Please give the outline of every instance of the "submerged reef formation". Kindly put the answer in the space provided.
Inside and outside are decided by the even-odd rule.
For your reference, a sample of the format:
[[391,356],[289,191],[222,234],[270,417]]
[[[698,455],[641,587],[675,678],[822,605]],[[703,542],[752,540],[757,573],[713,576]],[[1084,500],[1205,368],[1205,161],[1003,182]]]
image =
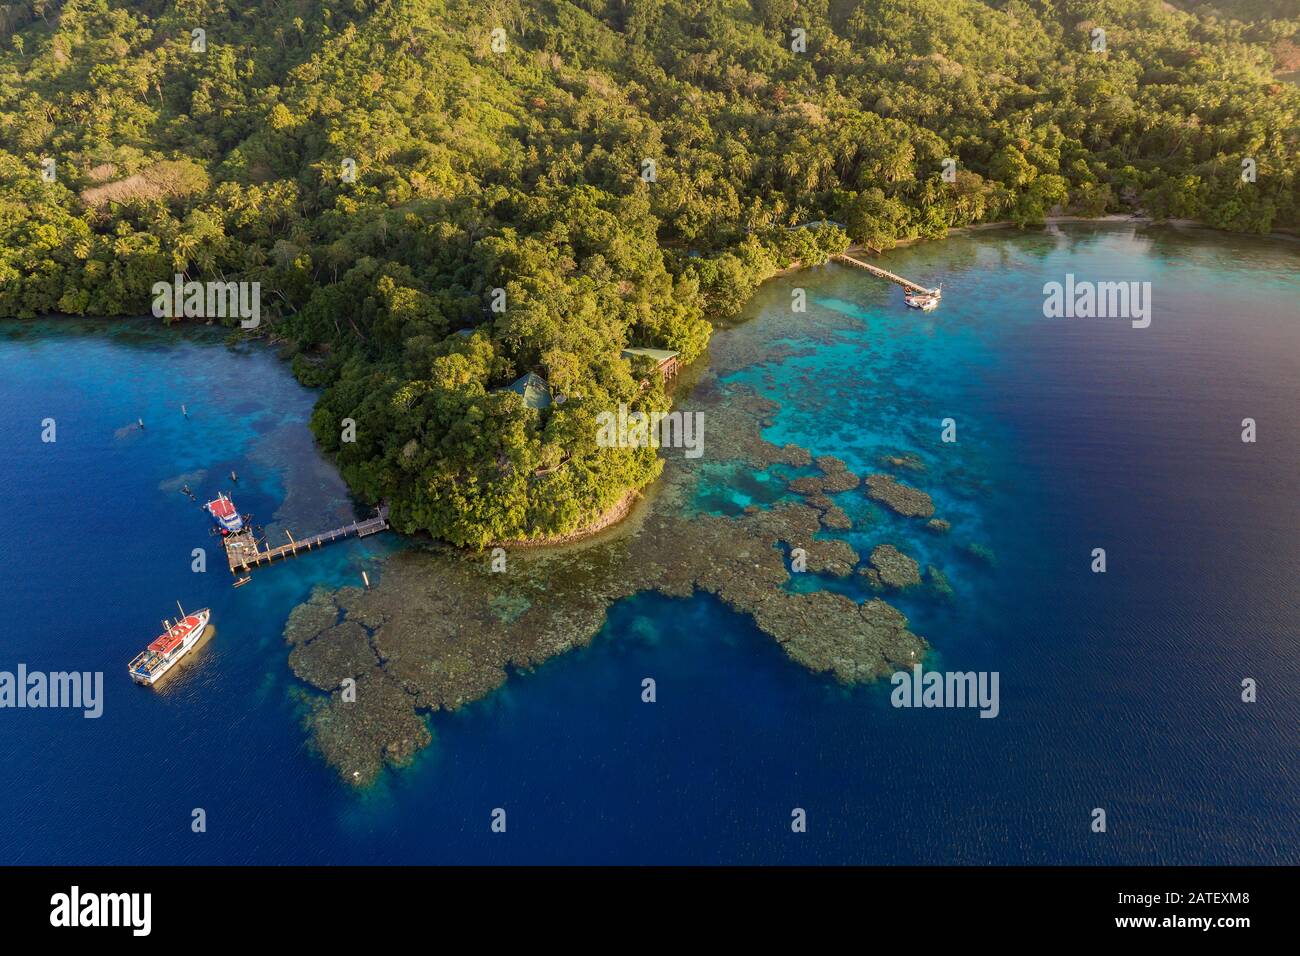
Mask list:
[[872,499],[882,502],[898,514],[910,517],[930,518],[934,516],[935,510],[931,497],[925,492],[902,483],[889,474],[877,473],[868,476],[866,480],[867,493]]
[[821,456],[814,459],[814,463],[822,472],[824,476],[821,480],[821,487],[824,492],[829,493],[848,491],[858,487],[861,483],[860,479],[848,469],[845,463],[841,460],[832,456]]
[[827,502],[826,495],[847,491],[857,488],[862,482],[857,475],[851,472],[843,461],[833,456],[821,456],[811,460],[822,474],[796,478],[789,483],[789,489],[810,499],[816,498]]
[[934,597],[945,600],[954,597],[954,591],[948,579],[942,570],[934,566],[927,566],[926,579],[930,592]]
[[885,467],[897,470],[925,471],[925,464],[917,455],[910,453],[895,455],[882,455],[880,461]]
[[873,549],[870,556],[871,567],[876,573],[875,579],[886,586],[899,589],[914,586],[921,582],[919,563],[890,544],[882,544]]
[[845,510],[833,502],[829,495],[852,490],[858,487],[862,481],[851,471],[843,461],[833,456],[820,456],[812,461],[822,474],[798,477],[788,482],[788,489],[802,496],[807,503],[819,511],[822,526],[831,530],[850,530],[853,526],[853,521]]
[[[842,508],[829,502],[826,507],[821,508],[821,522],[824,527],[834,530],[850,530],[853,526],[852,520]],[[817,505],[810,500],[810,504]]]
[[[388,558],[378,587],[318,593],[294,612],[285,628],[293,673],[329,696],[315,695],[306,719],[320,753],[351,784],[366,785],[387,765],[401,766],[432,739],[426,715],[480,698],[504,682],[510,669],[527,669],[593,639],[614,601],[649,589],[680,598],[704,591],[748,617],[797,663],[845,682],[872,681],[923,658],[927,645],[898,610],[878,599],[861,603],[832,591],[797,592],[789,588],[794,573],[788,555],[802,548],[807,572],[849,578],[859,565],[860,555],[844,540],[819,537],[826,525],[848,522],[841,509],[788,499],[732,517],[699,512],[691,503],[702,472],[689,461],[669,456],[656,494],[610,539],[568,548],[509,551],[503,570],[489,555],[415,546]],[[814,462],[807,449],[767,443],[760,431],[777,406],[742,385],[724,390],[714,379],[695,388],[688,407],[707,409],[710,423],[709,458],[742,461],[757,469],[777,464],[806,469]],[[838,458],[817,458],[817,496],[858,487],[860,482]]]

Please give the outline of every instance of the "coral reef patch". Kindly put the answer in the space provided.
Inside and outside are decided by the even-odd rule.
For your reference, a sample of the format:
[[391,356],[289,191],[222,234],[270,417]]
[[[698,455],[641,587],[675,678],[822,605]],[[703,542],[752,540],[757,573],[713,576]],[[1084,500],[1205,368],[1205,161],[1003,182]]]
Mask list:
[[908,517],[932,518],[935,510],[930,494],[902,483],[889,474],[877,473],[868,476],[866,480],[867,494],[873,499],[881,502],[899,514]]

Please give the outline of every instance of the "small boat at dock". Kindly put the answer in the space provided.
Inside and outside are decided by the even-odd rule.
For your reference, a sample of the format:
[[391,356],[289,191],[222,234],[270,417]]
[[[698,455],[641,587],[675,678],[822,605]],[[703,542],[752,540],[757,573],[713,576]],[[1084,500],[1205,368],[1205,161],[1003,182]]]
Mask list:
[[913,289],[906,289],[904,299],[907,306],[926,312],[930,312],[937,308],[940,303],[942,293],[940,288],[926,291],[920,291]]
[[230,498],[221,492],[217,498],[207,502],[204,506],[216,526],[223,536],[236,533],[242,530],[245,522]]
[[129,663],[128,669],[131,679],[137,683],[151,687],[196,646],[210,621],[210,609],[204,609],[187,615],[178,603],[181,616],[175,622],[163,621],[164,632]]

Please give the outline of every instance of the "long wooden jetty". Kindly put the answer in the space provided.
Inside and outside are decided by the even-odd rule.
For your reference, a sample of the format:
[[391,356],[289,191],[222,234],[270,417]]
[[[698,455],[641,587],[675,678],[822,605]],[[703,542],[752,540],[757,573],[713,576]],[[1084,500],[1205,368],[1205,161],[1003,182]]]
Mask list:
[[879,277],[895,283],[909,290],[924,293],[933,293],[933,289],[923,286],[889,271],[845,254],[833,254],[831,259],[861,268]]
[[362,537],[384,531],[388,528],[388,511],[386,506],[380,505],[374,517],[302,539],[295,539],[286,531],[289,542],[272,548],[258,542],[250,528],[228,536],[223,539],[231,573],[237,575],[244,574],[259,566],[293,556],[301,552],[320,548],[330,543],[352,537]]

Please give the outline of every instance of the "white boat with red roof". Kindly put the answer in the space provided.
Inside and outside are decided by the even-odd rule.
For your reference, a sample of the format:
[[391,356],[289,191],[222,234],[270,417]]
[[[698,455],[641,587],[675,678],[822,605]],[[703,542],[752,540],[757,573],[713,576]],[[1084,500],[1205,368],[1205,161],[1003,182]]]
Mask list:
[[210,609],[203,609],[187,615],[178,602],[179,617],[175,622],[163,621],[164,632],[129,663],[129,673],[132,680],[140,684],[152,686],[196,646],[210,621]]

